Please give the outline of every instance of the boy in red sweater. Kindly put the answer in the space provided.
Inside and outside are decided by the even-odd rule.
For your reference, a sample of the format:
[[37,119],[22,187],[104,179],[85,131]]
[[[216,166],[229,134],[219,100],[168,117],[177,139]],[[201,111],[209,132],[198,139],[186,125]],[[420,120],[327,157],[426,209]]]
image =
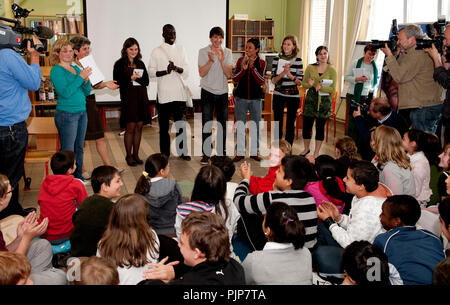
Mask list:
[[276,141],[272,143],[270,155],[269,154],[270,166],[269,171],[265,177],[256,177],[252,175],[250,179],[250,183],[249,188],[250,193],[254,195],[261,193],[267,192],[273,190],[273,184],[275,181],[277,171],[280,166],[282,159],[286,156],[291,155],[292,151],[292,147],[287,141],[283,140],[279,140],[279,142]]
[[48,216],[49,222],[46,233],[42,237],[48,240],[53,245],[59,244],[69,240],[70,234],[73,228],[72,217],[77,208],[88,195],[85,187],[81,180],[77,179],[72,175],[76,169],[75,158],[75,153],[71,151],[67,151],[63,150],[56,153],[52,156],[51,163],[51,168],[54,175],[47,176],[41,185],[38,199],[38,203],[40,207],[40,221]]

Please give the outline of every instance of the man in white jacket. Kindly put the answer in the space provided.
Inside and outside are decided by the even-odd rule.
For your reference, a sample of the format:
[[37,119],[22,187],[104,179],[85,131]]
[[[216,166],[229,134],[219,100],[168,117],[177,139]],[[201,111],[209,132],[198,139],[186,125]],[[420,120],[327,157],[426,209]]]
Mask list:
[[[391,191],[384,185],[379,182],[379,174],[377,169],[370,161],[358,161],[350,165],[347,175],[344,179],[347,193],[355,195],[352,201],[352,206],[349,215],[341,215],[336,207],[332,203],[324,202],[317,209],[318,218],[322,220],[318,228],[318,242],[319,246],[314,255],[319,275],[326,277],[331,276],[339,278],[343,278],[343,273],[340,264],[340,258],[344,248],[355,241],[364,240],[368,241],[372,243],[376,236],[384,231],[379,218],[382,209],[382,205],[386,198],[392,195]],[[322,262],[326,262],[325,266]]]
[[176,31],[172,24],[166,24],[163,28],[164,43],[153,50],[151,54],[148,70],[150,77],[157,78],[157,103],[158,117],[160,132],[160,152],[170,157],[170,146],[169,123],[172,114],[177,132],[177,140],[182,142],[177,144],[177,154],[183,159],[188,161],[192,159],[188,154],[188,146],[186,128],[186,120],[185,115],[188,96],[185,89],[183,80],[188,78],[188,66],[187,59],[184,47],[175,43],[176,37]]

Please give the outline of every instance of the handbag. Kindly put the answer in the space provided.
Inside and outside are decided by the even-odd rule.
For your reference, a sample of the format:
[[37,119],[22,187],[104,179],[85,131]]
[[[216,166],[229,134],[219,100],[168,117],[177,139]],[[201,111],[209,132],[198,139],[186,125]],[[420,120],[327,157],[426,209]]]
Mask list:
[[[176,74],[180,81],[184,89],[186,97],[186,106],[192,108],[193,108],[193,96],[192,92],[189,87],[184,81],[180,74],[178,73],[176,73]],[[171,61],[169,56],[165,50],[160,46],[161,47],[159,47],[166,56],[167,57],[169,61]]]

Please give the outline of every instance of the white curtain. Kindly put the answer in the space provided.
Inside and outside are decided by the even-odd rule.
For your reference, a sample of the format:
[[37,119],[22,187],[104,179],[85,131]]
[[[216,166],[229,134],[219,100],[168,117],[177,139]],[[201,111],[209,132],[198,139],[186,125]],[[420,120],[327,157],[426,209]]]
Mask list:
[[309,56],[310,32],[310,24],[311,8],[311,4],[312,0],[302,0],[302,15],[300,20],[302,21],[300,30],[299,45],[301,49],[301,56],[305,69],[308,61]]

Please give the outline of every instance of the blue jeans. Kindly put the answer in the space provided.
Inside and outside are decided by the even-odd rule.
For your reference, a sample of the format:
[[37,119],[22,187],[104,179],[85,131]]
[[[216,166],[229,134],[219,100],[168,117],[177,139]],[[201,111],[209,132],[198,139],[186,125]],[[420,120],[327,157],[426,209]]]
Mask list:
[[[205,90],[201,89],[202,130],[202,147],[204,155],[210,156],[212,152],[212,147],[204,147],[206,140],[211,137],[211,126],[207,126],[206,131],[205,130],[205,126],[208,122],[212,123],[215,111],[216,120],[218,124],[222,126],[222,130],[218,129],[217,134],[216,147],[217,155],[221,156],[226,154],[226,124],[228,117],[228,94],[216,95]],[[219,138],[222,134],[222,139]]]
[[437,105],[433,106],[412,109],[410,113],[410,118],[413,128],[428,132],[435,133],[437,128],[438,123],[440,118],[442,108],[442,104]]
[[245,156],[246,139],[246,135],[245,128],[247,116],[247,112],[250,111],[250,120],[256,124],[250,125],[250,131],[251,135],[250,137],[251,141],[250,146],[250,155],[253,156],[257,155],[260,141],[260,136],[259,123],[261,119],[262,105],[261,99],[257,99],[251,100],[236,97],[235,108],[235,113],[237,128],[237,156]]
[[71,113],[59,110],[56,110],[55,115],[55,124],[58,130],[61,150],[67,150],[75,152],[76,156],[76,170],[73,175],[77,178],[82,179],[83,152],[85,135],[87,126],[87,115],[86,111],[79,112],[75,113]]

